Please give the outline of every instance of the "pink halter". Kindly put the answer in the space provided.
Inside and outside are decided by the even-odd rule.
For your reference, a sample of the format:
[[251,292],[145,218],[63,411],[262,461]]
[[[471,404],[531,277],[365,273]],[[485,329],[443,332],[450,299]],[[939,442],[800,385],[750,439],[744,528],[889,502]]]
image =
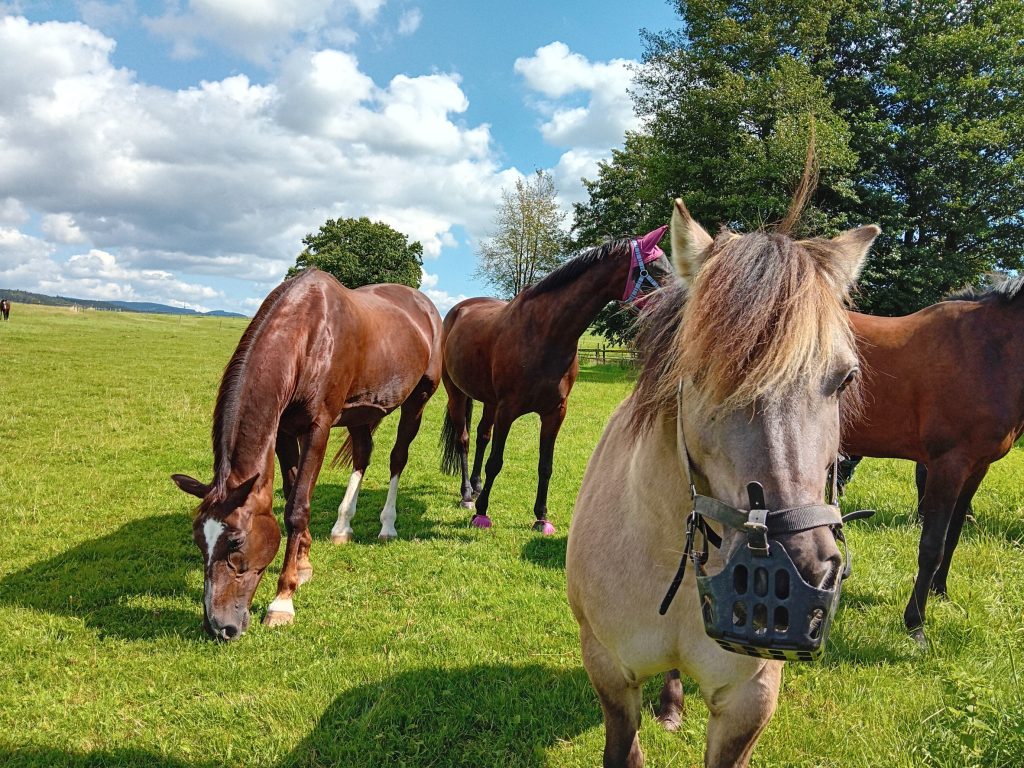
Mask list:
[[[664,252],[657,244],[669,226],[665,225],[639,238],[631,239],[632,255],[633,262],[628,272],[626,285],[622,301],[631,302],[636,299],[645,283],[656,289],[659,285],[646,269],[646,265],[664,256]],[[639,275],[634,279],[634,267],[639,268]]]

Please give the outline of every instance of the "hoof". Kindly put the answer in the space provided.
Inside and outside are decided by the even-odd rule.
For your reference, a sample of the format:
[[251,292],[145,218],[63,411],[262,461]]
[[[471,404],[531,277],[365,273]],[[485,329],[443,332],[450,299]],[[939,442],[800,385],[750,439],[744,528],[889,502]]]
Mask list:
[[294,619],[294,614],[278,611],[268,611],[263,620],[264,625],[271,628],[281,626],[289,625],[293,623]]
[[397,534],[388,534],[382,533],[378,535],[378,540],[383,543],[387,543],[393,541],[397,539]]
[[924,651],[928,649],[928,642],[922,627],[911,631],[910,636],[919,651]]
[[474,515],[471,521],[471,526],[480,529],[489,529],[492,525],[491,519],[486,515],[481,515]]
[[464,509],[474,509],[475,505],[474,501],[470,500],[462,500],[460,503],[460,507]]
[[681,726],[681,713],[676,711],[664,714],[661,714],[656,717],[657,722],[661,725],[663,729],[671,733],[677,732]]
[[298,568],[298,584],[300,585],[304,584],[308,582],[312,579],[313,573],[313,568]]
[[331,542],[336,545],[341,545],[350,543],[354,540],[351,531],[339,534],[331,533]]
[[555,526],[546,520],[538,520],[533,526],[533,530],[541,533],[542,535],[547,536],[553,535],[556,531]]

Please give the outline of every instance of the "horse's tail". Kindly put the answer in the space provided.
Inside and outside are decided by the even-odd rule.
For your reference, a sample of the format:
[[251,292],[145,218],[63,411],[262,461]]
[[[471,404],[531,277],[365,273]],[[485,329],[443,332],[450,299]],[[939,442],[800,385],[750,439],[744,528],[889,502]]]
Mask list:
[[[441,471],[445,474],[456,476],[461,471],[460,460],[461,452],[460,435],[457,431],[448,409],[446,409],[440,442],[442,452],[441,465]],[[466,430],[468,430],[471,422],[473,406],[473,399],[466,397],[465,416]]]
[[[330,466],[332,469],[340,466],[351,467],[353,462],[353,442],[351,432],[349,434],[342,446],[331,461]],[[370,435],[372,436],[380,425],[380,421],[370,426]]]

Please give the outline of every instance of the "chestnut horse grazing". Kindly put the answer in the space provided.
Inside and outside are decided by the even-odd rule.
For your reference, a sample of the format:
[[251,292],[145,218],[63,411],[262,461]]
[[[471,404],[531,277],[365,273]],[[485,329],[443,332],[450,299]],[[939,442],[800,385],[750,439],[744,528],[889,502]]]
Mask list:
[[[612,301],[639,301],[671,276],[671,267],[657,243],[668,227],[664,226],[638,239],[622,238],[583,252],[507,302],[492,298],[470,298],[454,306],[444,319],[444,367],[442,378],[449,400],[442,438],[442,470],[451,475],[461,470],[462,507],[475,509],[472,525],[489,529],[488,505],[492,486],[501,469],[507,435],[514,420],[531,411],[541,416],[540,448],[534,529],[549,535],[556,530],[547,518],[548,486],[553,467],[554,444],[566,412],[567,400],[578,373],[577,341],[602,308]],[[468,470],[469,425],[473,400],[483,401],[472,473]],[[480,478],[481,464],[493,431],[493,440],[483,485]]]
[[349,290],[328,274],[312,269],[282,283],[268,296],[244,333],[225,370],[216,401],[213,424],[214,478],[209,485],[182,474],[171,477],[181,489],[202,499],[194,519],[193,536],[204,557],[204,627],[215,639],[232,640],[248,628],[251,600],[264,572],[278,551],[281,535],[272,505],[275,451],[282,469],[287,543],[276,596],[263,619],[268,626],[290,623],[294,618],[293,595],[297,587],[311,578],[309,518],[311,494],[321,468],[332,426],[347,426],[350,438],[341,452],[351,455],[353,471],[332,536],[334,542],[350,541],[359,487],[370,457],[373,431],[386,415],[401,406],[397,439],[391,455],[391,481],[381,521],[380,539],[394,539],[398,483],[425,406],[440,382],[440,315],[424,294],[406,286],[385,284]]
[[10,301],[5,298],[0,301],[0,315],[5,322],[9,319],[10,307]]
[[945,596],[950,564],[970,503],[991,463],[1004,456],[1024,430],[1024,276],[981,291],[967,290],[909,316],[890,318],[849,313],[865,367],[863,412],[844,429],[843,450],[851,455],[910,459],[928,467],[918,511],[922,522],[916,582],[904,615],[905,625],[920,645],[926,642],[923,627],[929,590]]
[[[645,359],[636,390],[613,414],[589,463],[569,530],[566,570],[570,605],[579,624],[583,661],[605,713],[604,765],[635,768],[644,762],[637,736],[645,678],[674,668],[695,679],[710,710],[704,763],[709,766],[747,766],[756,741],[776,708],[784,658],[812,658],[820,652],[827,626],[838,600],[842,561],[836,542],[840,520],[837,508],[822,502],[827,472],[840,445],[840,393],[855,377],[859,362],[843,304],[879,228],[855,228],[834,239],[794,241],[786,233],[799,212],[801,194],[778,231],[737,234],[724,230],[713,240],[677,199],[672,221],[672,256],[680,282],[654,296],[637,343]],[[678,726],[682,686],[671,677],[662,695],[665,726]],[[819,651],[760,643],[759,636],[814,640]],[[724,634],[710,638],[711,625],[727,627],[752,639],[738,647]],[[744,596],[720,602],[716,588],[765,601],[748,614]],[[695,531],[722,548],[702,552],[692,546]],[[694,566],[681,573],[680,553]]]

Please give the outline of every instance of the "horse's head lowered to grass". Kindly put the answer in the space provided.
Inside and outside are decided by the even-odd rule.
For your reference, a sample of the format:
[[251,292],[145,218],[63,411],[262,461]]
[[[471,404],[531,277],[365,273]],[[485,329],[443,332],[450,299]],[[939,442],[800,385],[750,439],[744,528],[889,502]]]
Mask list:
[[277,553],[280,543],[281,533],[274,515],[266,513],[271,501],[267,497],[271,488],[270,484],[264,484],[262,489],[254,491],[260,476],[254,475],[224,493],[187,475],[177,474],[171,477],[181,490],[203,499],[193,520],[193,538],[204,557],[204,629],[216,639],[231,640],[241,635],[249,627],[251,602],[265,570]]

